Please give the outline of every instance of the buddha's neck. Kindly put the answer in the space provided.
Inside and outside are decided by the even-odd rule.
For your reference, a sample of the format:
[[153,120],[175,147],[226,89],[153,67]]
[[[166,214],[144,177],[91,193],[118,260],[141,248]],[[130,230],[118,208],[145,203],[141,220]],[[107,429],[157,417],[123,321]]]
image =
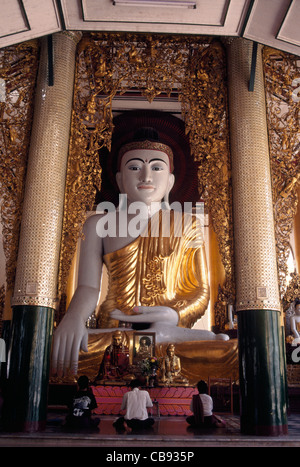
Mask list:
[[[148,205],[144,204],[144,209],[139,210],[138,215],[139,219],[141,220],[145,220],[149,219],[159,211],[162,209],[162,203],[160,202],[155,202]],[[128,210],[127,212],[131,214],[132,213],[137,214],[136,210],[137,206],[134,206],[134,203],[128,203]]]

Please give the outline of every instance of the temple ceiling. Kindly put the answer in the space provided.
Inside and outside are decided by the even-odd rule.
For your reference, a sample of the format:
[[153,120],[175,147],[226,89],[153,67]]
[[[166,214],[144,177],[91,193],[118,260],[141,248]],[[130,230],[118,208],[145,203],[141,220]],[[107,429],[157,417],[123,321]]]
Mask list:
[[40,37],[64,30],[115,32],[141,32],[222,36],[238,36],[294,54],[300,55],[300,38],[299,33],[300,11],[300,5],[298,0],[218,0],[212,1],[206,0],[63,0],[25,0],[1,0],[0,32],[0,47],[7,46]]

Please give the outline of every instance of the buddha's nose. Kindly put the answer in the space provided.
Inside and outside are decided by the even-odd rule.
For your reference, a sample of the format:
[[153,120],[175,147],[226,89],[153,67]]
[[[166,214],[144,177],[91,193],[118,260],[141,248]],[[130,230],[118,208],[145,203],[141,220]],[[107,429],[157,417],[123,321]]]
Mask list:
[[144,182],[148,182],[152,181],[152,173],[151,168],[149,164],[145,163],[141,172],[141,180]]

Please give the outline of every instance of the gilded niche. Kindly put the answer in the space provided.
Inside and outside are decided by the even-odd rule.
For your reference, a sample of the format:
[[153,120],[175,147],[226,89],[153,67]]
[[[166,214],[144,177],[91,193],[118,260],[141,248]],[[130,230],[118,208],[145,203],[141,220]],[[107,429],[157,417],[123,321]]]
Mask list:
[[299,58],[281,51],[265,47],[263,51],[267,108],[267,118],[269,138],[273,197],[278,268],[280,292],[280,296],[284,303],[287,290],[288,269],[287,262],[290,249],[290,237],[292,230],[298,202],[297,187],[299,183],[300,171],[299,145],[300,141],[299,120],[299,103],[295,97],[294,80],[300,76]]
[[[181,103],[182,115],[190,142],[192,156],[198,163],[199,197],[205,200],[219,244],[220,251],[226,274],[225,286],[221,291],[222,298],[226,303],[234,294],[233,245],[232,224],[231,181],[228,128],[226,72],[226,58],[223,46],[212,38],[186,36],[168,36],[137,34],[104,34],[92,33],[84,35],[78,46],[71,134],[65,200],[64,220],[59,277],[59,293],[61,297],[65,294],[68,274],[78,238],[88,210],[93,208],[96,191],[101,189],[101,161],[99,161],[99,150],[103,147],[110,149],[113,130],[113,119],[112,104],[115,97],[132,90],[141,94],[151,103],[157,96],[175,94]],[[216,307],[216,324],[223,326],[226,320],[224,303]]]

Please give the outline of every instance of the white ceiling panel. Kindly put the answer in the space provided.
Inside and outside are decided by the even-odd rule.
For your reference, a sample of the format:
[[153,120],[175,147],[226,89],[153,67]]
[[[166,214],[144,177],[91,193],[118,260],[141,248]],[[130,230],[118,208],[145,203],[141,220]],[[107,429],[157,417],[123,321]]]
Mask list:
[[219,35],[230,35],[235,36],[240,33],[251,0],[195,0],[196,8],[192,9],[161,5],[159,0],[155,0],[158,6],[148,5],[142,0],[138,0],[142,6],[135,6],[123,4],[114,4],[114,0],[62,0],[61,5],[67,29],[91,31],[115,31],[184,34]]
[[10,36],[12,34],[20,33],[29,30],[29,26],[23,4],[20,0],[2,0],[1,3],[0,28],[0,37]]
[[0,32],[0,47],[2,47],[29,40],[56,32],[62,29],[58,12],[57,4],[56,0],[0,0],[1,5]]
[[298,55],[300,55],[300,47],[296,46],[300,43],[300,0],[255,0],[244,32],[244,37],[263,44]]
[[[0,0],[1,9],[0,26],[0,48],[63,30],[118,32],[134,32],[205,35],[210,36],[241,36],[253,41],[295,54],[300,56],[300,0]],[[194,1],[196,8],[179,7],[178,3],[182,4]]]
[[[88,22],[111,23],[118,23],[122,22],[131,23],[163,23],[167,24],[172,23],[178,23],[180,17],[180,23],[185,24],[212,26],[216,26],[220,27],[224,26],[230,1],[228,0],[216,0],[214,8],[208,8],[209,0],[195,0],[195,9],[189,8],[189,4],[186,3],[187,7],[182,6],[179,11],[177,6],[178,2],[169,4],[158,0],[151,2],[147,2],[147,0],[139,0],[134,3],[128,2],[117,3],[117,1],[109,0],[82,0],[83,19]],[[179,5],[185,5],[184,2]]]
[[284,19],[278,34],[277,37],[278,40],[283,41],[289,44],[293,44],[300,47],[300,2],[293,1],[290,5]]

